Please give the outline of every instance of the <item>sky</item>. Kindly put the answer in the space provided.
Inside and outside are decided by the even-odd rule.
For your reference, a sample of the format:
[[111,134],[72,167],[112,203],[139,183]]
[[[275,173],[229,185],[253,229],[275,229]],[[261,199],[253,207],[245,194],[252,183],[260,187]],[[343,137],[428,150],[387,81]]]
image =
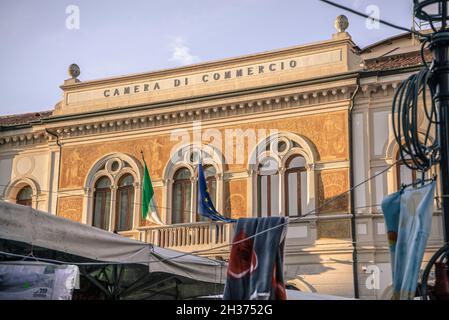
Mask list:
[[[345,14],[349,19],[349,32],[358,46],[362,47],[403,32],[383,25],[377,28],[363,18],[330,6],[318,0],[125,0],[0,0],[0,115],[34,112],[53,109],[55,104],[62,99],[62,91],[59,87],[68,76],[67,69],[71,63],[77,63],[81,70],[80,81],[151,71],[216,60],[330,39],[334,31],[334,19],[340,14]],[[379,12],[380,18],[408,28],[412,25],[412,0],[334,0],[341,4],[369,14]]]

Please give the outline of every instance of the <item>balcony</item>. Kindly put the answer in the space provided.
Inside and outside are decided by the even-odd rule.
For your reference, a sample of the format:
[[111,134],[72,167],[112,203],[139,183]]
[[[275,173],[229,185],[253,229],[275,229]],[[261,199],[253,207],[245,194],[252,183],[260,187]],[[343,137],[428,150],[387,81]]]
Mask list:
[[[213,258],[221,257],[226,259],[230,251],[230,246],[226,246],[232,242],[235,227],[234,223],[215,222],[205,221],[207,222],[190,223],[158,226],[140,227],[136,229],[129,231],[120,232],[121,235],[130,238],[155,245],[159,247],[172,249],[183,252],[203,251],[197,255]],[[300,221],[289,221],[286,243],[285,253],[327,250],[336,244],[345,246],[351,244],[350,239],[344,239],[332,240],[326,239],[322,240],[318,239],[316,222],[320,220],[347,220],[350,216],[346,214],[334,215],[325,215],[318,217],[314,216],[306,217]]]
[[217,222],[200,222],[198,223],[179,224],[164,226],[142,227],[138,229],[141,233],[137,239],[164,248],[168,248],[180,251],[187,252],[202,250],[207,250],[199,255],[205,256],[221,256],[229,253],[229,247],[225,247],[217,249],[212,249],[218,246],[225,245],[231,243],[235,224],[231,223]]
[[[120,233],[121,235],[152,244],[159,247],[172,249],[183,252],[202,251],[199,255],[213,258],[221,256],[225,258],[229,255],[230,247],[225,245],[232,243],[235,227],[235,223],[211,222],[204,222],[159,226],[141,227],[136,230]],[[311,217],[297,222],[290,222],[287,235],[287,240],[286,244],[288,248],[294,247],[299,249],[303,249],[313,245],[317,238],[315,222],[316,218]],[[347,214],[339,218],[347,218]],[[225,246],[220,249],[215,247]],[[334,216],[334,219],[340,217]]]

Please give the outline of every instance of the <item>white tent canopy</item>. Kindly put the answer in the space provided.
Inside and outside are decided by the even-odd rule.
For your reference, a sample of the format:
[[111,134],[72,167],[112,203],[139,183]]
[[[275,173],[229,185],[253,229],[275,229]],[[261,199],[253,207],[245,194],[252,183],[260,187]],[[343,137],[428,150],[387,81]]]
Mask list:
[[29,207],[13,204],[0,200],[0,239],[28,244],[28,245],[47,249],[84,258],[89,261],[130,264],[149,265],[149,273],[165,273],[183,277],[198,281],[216,284],[221,284],[225,282],[226,265],[222,262],[191,255],[185,255],[181,252],[155,247],[149,244],[126,238],[116,234],[36,210]]

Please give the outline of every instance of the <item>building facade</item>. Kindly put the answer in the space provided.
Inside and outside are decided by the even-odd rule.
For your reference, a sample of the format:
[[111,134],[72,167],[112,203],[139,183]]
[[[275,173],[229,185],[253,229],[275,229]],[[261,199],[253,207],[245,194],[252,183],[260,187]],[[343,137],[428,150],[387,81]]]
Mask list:
[[[409,35],[402,35],[363,49],[358,48],[344,28],[339,27],[330,40],[230,59],[147,73],[90,81],[80,81],[76,65],[70,71],[71,78],[62,84],[63,97],[50,112],[0,117],[0,194],[4,199],[160,246],[184,251],[203,250],[198,254],[219,259],[227,259],[233,230],[233,224],[207,222],[197,212],[197,166],[200,156],[204,166],[209,190],[218,211],[231,218],[283,215],[290,217],[285,254],[285,275],[290,284],[301,290],[353,297],[358,292],[362,298],[387,298],[391,280],[385,227],[379,205],[383,197],[414,175],[399,165],[348,193],[351,188],[395,162],[398,150],[392,135],[390,108],[394,90],[403,79],[419,68],[419,44]],[[144,165],[143,154],[153,182],[158,212],[164,225],[158,225],[141,218],[141,186]],[[442,242],[441,213],[436,209],[427,258]],[[381,278],[370,287],[374,275]],[[377,266],[379,273],[373,273],[371,266]]]

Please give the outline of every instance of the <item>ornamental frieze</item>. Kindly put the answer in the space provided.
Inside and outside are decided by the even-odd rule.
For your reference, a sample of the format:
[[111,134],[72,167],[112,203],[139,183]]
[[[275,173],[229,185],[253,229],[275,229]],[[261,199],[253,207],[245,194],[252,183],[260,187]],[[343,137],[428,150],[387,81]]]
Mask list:
[[82,222],[82,215],[83,197],[75,196],[77,197],[58,197],[58,208],[57,210],[58,216],[69,219],[76,222]]
[[[169,160],[172,153],[181,140],[172,141],[169,134],[165,135],[132,138],[115,141],[92,143],[84,145],[62,147],[61,183],[60,188],[82,188],[90,168],[101,158],[109,153],[118,152],[130,155],[140,160],[140,152],[143,151],[153,180],[160,180],[163,176],[163,171]],[[316,149],[319,161],[328,161],[347,160],[348,156],[347,133],[347,111],[336,112],[268,121],[261,121],[254,123],[248,123],[220,128],[216,128],[223,138],[228,130],[239,130],[244,132],[249,129],[271,129],[296,133],[310,140]],[[248,166],[248,154],[253,148],[248,149],[249,141],[245,140],[243,155],[238,163],[233,159],[225,159],[227,165],[225,170],[233,172],[245,171]],[[233,148],[236,149],[236,140],[233,140]],[[224,150],[226,140],[221,142]],[[231,154],[236,155],[235,149]]]
[[318,203],[319,213],[323,213],[339,211],[347,211],[349,207],[349,193],[346,191],[349,190],[349,180],[348,169],[338,169],[334,170],[325,170],[318,173]]
[[231,180],[226,182],[224,188],[227,195],[225,205],[225,214],[235,219],[247,217],[247,181],[243,179],[237,179],[235,180]]

